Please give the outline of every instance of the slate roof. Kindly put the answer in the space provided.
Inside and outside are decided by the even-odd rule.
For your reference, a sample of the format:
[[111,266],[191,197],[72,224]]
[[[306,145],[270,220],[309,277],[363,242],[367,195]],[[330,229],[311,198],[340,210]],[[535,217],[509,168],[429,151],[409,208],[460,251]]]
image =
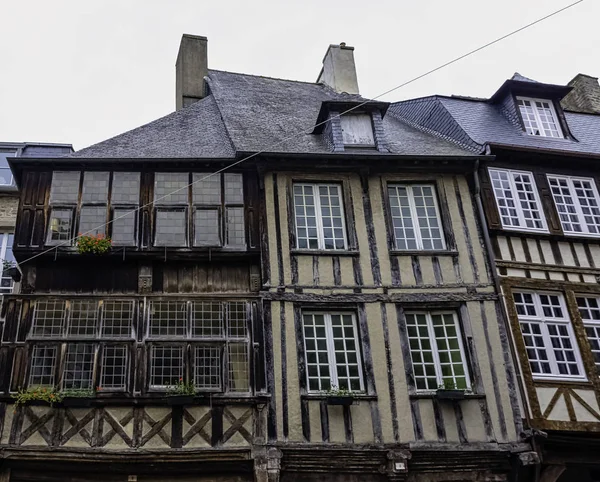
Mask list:
[[[357,95],[339,94],[322,84],[279,79],[220,71],[210,70],[208,78],[209,96],[187,107],[141,127],[76,152],[71,156],[81,158],[152,158],[156,159],[175,158],[234,158],[239,152],[259,152],[354,155],[354,152],[333,153],[321,135],[311,134],[315,124],[323,101],[340,101],[361,102],[367,100]],[[457,145],[409,126],[402,120],[386,116],[383,121],[390,154],[434,156],[459,156],[472,154]],[[370,149],[370,155],[387,155]]]
[[510,122],[503,114],[499,105],[492,104],[487,100],[477,100],[440,96],[431,96],[422,98],[393,103],[388,110],[388,115],[404,120],[414,126],[445,139],[450,139],[475,153],[484,153],[486,144],[553,150],[564,153],[600,155],[600,115],[565,112],[566,120],[574,139],[560,139],[527,135],[521,127]]

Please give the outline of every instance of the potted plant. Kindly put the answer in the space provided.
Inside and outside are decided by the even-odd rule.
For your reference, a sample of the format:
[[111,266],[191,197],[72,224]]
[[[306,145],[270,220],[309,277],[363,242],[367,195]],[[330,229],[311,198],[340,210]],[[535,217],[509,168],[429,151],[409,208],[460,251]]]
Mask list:
[[170,405],[188,405],[192,404],[196,393],[196,389],[194,383],[191,381],[186,382],[183,378],[180,378],[178,382],[174,385],[168,387],[167,392],[167,403]]
[[68,407],[90,407],[92,403],[96,396],[96,390],[92,389],[67,389],[60,392],[62,398],[63,406]]
[[81,254],[91,254],[100,255],[108,253],[112,247],[112,242],[110,238],[106,237],[102,234],[92,235],[80,235],[77,238],[76,244],[78,253]]
[[330,390],[325,393],[327,398],[326,399],[328,405],[351,406],[354,402],[354,393],[350,391],[345,389],[341,389],[336,386],[332,386]]
[[21,405],[43,402],[53,407],[55,403],[60,403],[64,396],[54,388],[40,387],[30,387],[26,389],[21,389],[11,397],[15,399],[15,410]]
[[465,389],[459,389],[453,379],[444,379],[442,384],[438,387],[436,394],[438,399],[443,400],[460,400],[465,398]]
[[17,282],[21,280],[21,274],[15,262],[13,261],[3,260],[3,272],[6,276],[10,276],[13,280]]

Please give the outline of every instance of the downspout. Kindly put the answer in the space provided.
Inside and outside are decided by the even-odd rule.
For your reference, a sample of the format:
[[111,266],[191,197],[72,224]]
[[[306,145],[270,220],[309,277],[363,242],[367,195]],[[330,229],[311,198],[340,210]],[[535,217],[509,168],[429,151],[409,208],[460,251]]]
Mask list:
[[[513,365],[519,392],[524,408],[524,413],[527,424],[531,429],[531,419],[528,407],[528,400],[524,388],[523,381],[514,347],[512,331],[509,324],[503,294],[501,290],[500,279],[496,265],[495,258],[481,197],[481,187],[478,169],[481,162],[477,159],[474,165],[473,175],[475,187],[475,197],[477,210],[483,236],[484,243],[494,285],[499,297],[501,320],[512,345],[509,349]],[[533,449],[537,454],[541,462],[541,451],[535,439],[535,432],[531,437],[531,444]],[[534,482],[539,481],[541,469],[541,463],[537,463],[535,469],[535,475]],[[486,145],[485,155],[490,155],[490,147]]]

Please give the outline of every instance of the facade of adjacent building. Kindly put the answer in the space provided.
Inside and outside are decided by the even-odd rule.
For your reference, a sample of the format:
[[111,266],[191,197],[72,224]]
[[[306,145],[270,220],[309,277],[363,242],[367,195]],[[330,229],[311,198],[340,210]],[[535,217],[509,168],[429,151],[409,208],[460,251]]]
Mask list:
[[523,389],[520,395],[527,426],[534,431],[534,443],[542,461],[542,481],[600,481],[600,382],[598,369],[600,365],[600,206],[598,166],[600,155],[600,87],[596,78],[580,74],[566,86],[540,83],[516,74],[489,99],[435,96],[401,102],[390,107],[391,113],[418,128],[449,140],[474,152],[494,155],[493,159],[482,159],[479,165],[477,189],[489,234],[486,239],[492,254],[509,321]]
[[[14,253],[21,265],[21,293],[5,297],[5,326],[0,347],[0,481],[196,482],[201,481],[515,481],[534,474],[537,457],[523,428],[507,328],[503,321],[493,268],[483,242],[486,232],[478,213],[474,186],[478,169],[494,158],[411,125],[392,112],[393,104],[367,101],[359,95],[352,47],[330,45],[317,83],[291,81],[207,69],[206,38],[183,36],[177,63],[177,111],[159,120],[60,159],[15,159],[11,164],[21,190]],[[16,407],[11,395],[23,387],[45,387],[71,395],[55,406],[33,403]],[[78,254],[71,238],[87,232],[111,237],[111,253],[100,256]],[[173,387],[190,387],[193,392],[174,397]]]

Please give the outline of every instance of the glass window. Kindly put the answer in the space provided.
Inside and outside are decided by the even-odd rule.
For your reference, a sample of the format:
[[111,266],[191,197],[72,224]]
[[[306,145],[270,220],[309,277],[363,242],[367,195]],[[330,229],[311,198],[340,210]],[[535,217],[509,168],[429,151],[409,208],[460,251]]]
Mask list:
[[502,222],[503,228],[531,231],[547,232],[547,226],[532,173],[519,171],[499,169],[489,169],[493,189]]
[[66,302],[62,300],[38,300],[35,304],[31,335],[35,337],[52,338],[59,338],[63,336],[63,323],[66,311]]
[[14,239],[14,235],[11,233],[0,233],[0,258],[2,262],[2,275],[0,279],[0,294],[5,293],[12,293],[14,283],[10,273],[10,269],[17,266],[15,258],[12,251]]
[[84,174],[82,198],[82,202],[87,203],[97,203],[106,204],[108,197],[109,172],[86,171]]
[[47,387],[53,387],[55,383],[54,373],[56,364],[57,350],[56,346],[34,346],[31,355],[31,361],[29,381],[29,386],[32,387],[42,386]]
[[114,246],[130,246],[136,244],[136,224],[137,214],[134,208],[113,208],[112,233],[112,241]]
[[578,347],[562,295],[554,293],[515,292],[513,295],[532,374],[536,378],[585,378]]
[[0,185],[5,186],[10,186],[14,184],[14,181],[10,167],[8,163],[8,158],[17,156],[15,152],[0,152]]
[[178,247],[187,246],[187,211],[185,208],[179,209],[156,209],[156,225],[155,246]]
[[308,390],[312,392],[327,391],[331,389],[354,391],[364,391],[363,378],[355,316],[350,313],[303,313],[303,324],[307,374]]
[[375,145],[371,115],[367,114],[348,114],[340,117],[344,145],[348,146],[367,147],[372,147]]
[[106,206],[85,206],[81,208],[80,215],[79,234],[86,235],[104,235],[106,228],[106,213],[107,211]]
[[185,205],[189,203],[188,195],[189,175],[188,173],[155,173],[154,203],[158,205],[174,204]]
[[187,303],[183,301],[164,301],[156,302],[152,301],[150,307],[150,316],[149,333],[151,337],[187,337]]
[[126,388],[128,364],[128,351],[126,346],[105,346],[103,350],[102,358],[100,382],[100,388],[103,390],[123,390]]
[[195,234],[194,245],[199,247],[206,246],[221,246],[220,223],[220,219],[219,208],[216,209],[197,209],[194,214],[195,215],[194,224],[194,232]]
[[113,178],[111,204],[113,205],[131,205],[135,206],[139,204],[140,178],[140,172],[113,172]]
[[403,250],[445,250],[445,243],[442,231],[442,227],[436,197],[435,185],[389,185],[388,191],[393,229],[396,249]]
[[457,314],[451,311],[433,311],[429,312],[406,312],[406,324],[416,389],[426,391],[433,391],[441,388],[470,389],[470,382]]
[[62,203],[75,205],[78,201],[79,194],[80,172],[78,171],[53,171],[50,196],[50,204]]
[[135,246],[137,243],[136,235],[137,209],[139,205],[140,187],[140,172],[114,172],[113,177],[111,198],[112,216],[111,231],[112,235],[111,237],[113,245],[118,246]]
[[67,333],[71,337],[96,337],[97,333],[98,305],[98,301],[82,300],[73,300],[70,304],[70,314]]
[[600,235],[600,198],[593,179],[564,176],[548,175],[548,180],[560,219],[563,230],[566,234]]
[[192,336],[200,338],[223,338],[223,320],[224,322],[223,306],[221,303],[213,302],[194,302],[192,306]]
[[86,390],[93,389],[93,375],[95,347],[93,344],[72,343],[67,345],[67,349],[65,361],[65,365],[63,375],[63,388],[74,390]]
[[559,138],[563,137],[557,118],[556,112],[553,105],[553,102],[549,100],[528,98],[524,97],[517,97],[517,105],[519,108],[526,132],[530,135]]
[[333,184],[293,184],[297,243],[297,249],[320,249],[343,250],[347,249],[345,224],[343,207],[342,203],[341,186]]
[[183,369],[184,365],[183,350],[183,346],[171,345],[151,346],[151,366],[150,385],[153,387],[170,387],[175,386],[181,381],[183,381]]
[[101,333],[103,337],[116,338],[132,338],[133,301],[123,300],[106,300],[103,302],[102,315],[102,328]]
[[220,390],[222,385],[221,381],[222,365],[222,355],[220,347],[210,346],[197,346],[194,350],[194,383],[197,388],[202,389],[213,389]]
[[600,298],[594,297],[578,296],[577,301],[579,310],[591,348],[598,374],[600,374]]
[[51,212],[50,223],[48,234],[47,244],[70,244],[72,236],[73,209],[69,208],[52,208]]

